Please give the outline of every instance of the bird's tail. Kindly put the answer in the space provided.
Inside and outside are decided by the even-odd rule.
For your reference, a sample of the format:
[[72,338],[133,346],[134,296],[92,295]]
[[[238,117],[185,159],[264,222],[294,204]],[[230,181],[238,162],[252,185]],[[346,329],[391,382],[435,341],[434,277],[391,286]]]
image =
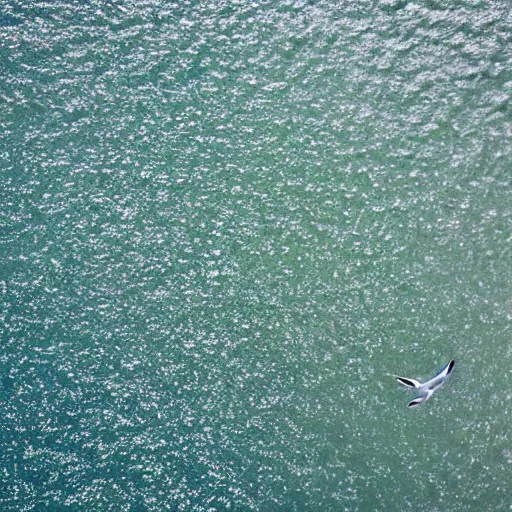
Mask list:
[[431,398],[434,392],[433,390],[428,390],[427,392],[409,402],[408,407],[411,408],[418,406]]
[[409,402],[408,405],[409,408],[415,407],[419,405],[427,400],[427,395],[423,395],[421,396],[416,398]]

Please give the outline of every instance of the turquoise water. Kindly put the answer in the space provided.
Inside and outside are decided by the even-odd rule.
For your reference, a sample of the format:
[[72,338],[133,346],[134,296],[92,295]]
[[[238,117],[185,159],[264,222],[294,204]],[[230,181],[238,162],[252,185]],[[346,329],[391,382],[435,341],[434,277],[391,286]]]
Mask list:
[[[510,107],[512,84],[511,10],[507,1],[383,2],[200,1],[38,2],[0,1],[0,259],[1,342],[0,355],[0,510],[5,511],[109,510],[116,511],[499,511],[512,509],[511,362],[512,125]],[[393,377],[429,378],[452,358],[457,361],[453,378],[431,401],[412,411],[405,407],[412,395],[400,390]]]

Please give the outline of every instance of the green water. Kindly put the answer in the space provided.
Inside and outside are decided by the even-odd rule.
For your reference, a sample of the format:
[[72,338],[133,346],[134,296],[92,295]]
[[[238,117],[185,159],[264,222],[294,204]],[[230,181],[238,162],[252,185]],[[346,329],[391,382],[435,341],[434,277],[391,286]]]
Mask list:
[[[0,0],[0,379],[0,510],[9,511],[109,510],[114,511],[499,511],[512,509],[511,349],[512,133],[512,16],[508,1],[219,1],[51,2]],[[454,377],[431,401],[412,411],[405,406],[412,396],[401,390],[392,377],[429,378],[452,358],[456,360]]]

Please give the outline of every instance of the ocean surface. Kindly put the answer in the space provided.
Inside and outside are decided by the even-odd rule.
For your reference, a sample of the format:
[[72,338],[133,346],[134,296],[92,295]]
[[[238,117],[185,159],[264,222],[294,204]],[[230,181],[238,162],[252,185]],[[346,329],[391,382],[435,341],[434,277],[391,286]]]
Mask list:
[[[77,1],[0,0],[0,511],[71,511],[496,512],[512,510],[512,8],[509,0],[361,0]],[[406,407],[414,395],[401,389],[393,377],[430,378],[452,358],[456,361],[453,378],[431,400],[414,410]]]

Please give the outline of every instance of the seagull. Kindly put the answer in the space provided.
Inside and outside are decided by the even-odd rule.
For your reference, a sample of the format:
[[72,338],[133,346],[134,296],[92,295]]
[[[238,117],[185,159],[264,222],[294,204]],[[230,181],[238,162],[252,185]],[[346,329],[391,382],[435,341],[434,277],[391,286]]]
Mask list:
[[439,389],[444,384],[454,368],[455,361],[451,360],[434,378],[424,383],[422,383],[416,380],[408,378],[396,377],[399,383],[400,383],[409,389],[413,389],[421,395],[409,402],[408,407],[412,408],[418,406],[431,398],[435,391]]

